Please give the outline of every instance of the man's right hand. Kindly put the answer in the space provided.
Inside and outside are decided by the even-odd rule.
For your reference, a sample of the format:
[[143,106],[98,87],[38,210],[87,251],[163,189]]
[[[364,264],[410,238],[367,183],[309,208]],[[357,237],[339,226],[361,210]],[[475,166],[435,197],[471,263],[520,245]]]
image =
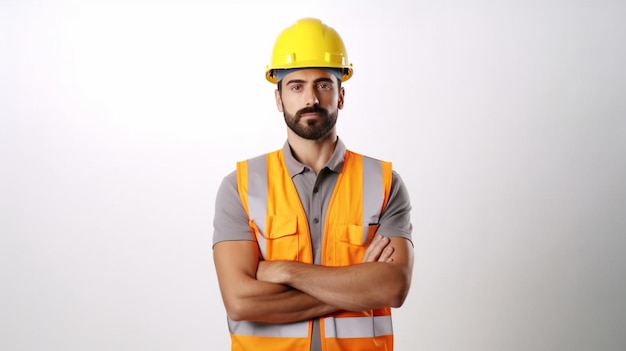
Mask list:
[[361,263],[370,262],[392,262],[393,260],[391,257],[395,249],[390,245],[390,239],[381,235],[377,235],[370,244],[366,250],[363,258]]

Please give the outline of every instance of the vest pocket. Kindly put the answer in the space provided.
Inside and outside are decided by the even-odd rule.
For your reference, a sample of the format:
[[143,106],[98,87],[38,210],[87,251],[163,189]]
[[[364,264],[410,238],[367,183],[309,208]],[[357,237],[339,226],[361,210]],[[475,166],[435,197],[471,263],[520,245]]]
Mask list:
[[296,259],[298,252],[297,217],[292,215],[275,215],[266,217],[266,232],[261,234],[263,238],[265,248],[264,253],[265,260],[291,260]]
[[334,260],[334,264],[337,266],[342,266],[360,263],[367,247],[366,245],[370,240],[364,231],[364,227],[360,225],[342,225],[338,227],[337,235],[337,239],[335,243],[336,248]]
[[265,235],[266,239],[278,239],[282,238],[286,236],[295,235],[297,230],[297,217],[288,215],[276,215],[272,216],[267,216],[266,221],[267,226]]

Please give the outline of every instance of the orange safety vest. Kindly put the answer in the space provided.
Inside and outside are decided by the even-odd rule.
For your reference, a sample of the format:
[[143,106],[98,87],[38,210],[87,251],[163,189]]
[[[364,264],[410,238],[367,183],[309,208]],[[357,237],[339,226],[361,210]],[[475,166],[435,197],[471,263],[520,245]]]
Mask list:
[[[237,182],[242,204],[249,217],[249,225],[253,230],[262,257],[266,260],[290,260],[313,264],[313,253],[307,218],[294,185],[284,162],[283,151],[279,150],[255,158],[237,163]],[[387,203],[391,187],[392,173],[391,163],[380,161],[347,150],[343,166],[328,206],[322,241],[321,266],[345,266],[361,263],[365,250],[374,237],[381,214]],[[343,311],[320,318],[321,345],[322,351],[355,351],[393,350],[393,334],[390,307],[358,312]],[[228,319],[233,351],[292,351],[309,350],[311,342],[312,320],[282,324],[235,321]]]

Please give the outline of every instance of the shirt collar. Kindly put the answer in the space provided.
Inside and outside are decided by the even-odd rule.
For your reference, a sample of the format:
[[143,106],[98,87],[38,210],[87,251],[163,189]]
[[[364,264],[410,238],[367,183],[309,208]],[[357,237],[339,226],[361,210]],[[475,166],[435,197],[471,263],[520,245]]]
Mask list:
[[[346,146],[338,136],[335,149],[331,157],[324,167],[336,173],[340,173],[344,162],[346,151]],[[288,141],[286,141],[283,146],[283,150],[284,160],[288,171],[291,178],[303,172],[307,166],[306,166],[295,159],[291,151]]]

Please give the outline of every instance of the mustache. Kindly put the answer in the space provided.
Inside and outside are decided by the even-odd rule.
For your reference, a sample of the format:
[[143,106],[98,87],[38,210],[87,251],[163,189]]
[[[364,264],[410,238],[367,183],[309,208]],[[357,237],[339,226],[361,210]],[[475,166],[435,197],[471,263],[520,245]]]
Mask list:
[[314,106],[306,107],[296,112],[295,117],[299,119],[300,118],[302,114],[311,113],[317,113],[325,117],[329,116],[328,115],[328,111],[324,108],[323,108],[318,105],[312,105]]

